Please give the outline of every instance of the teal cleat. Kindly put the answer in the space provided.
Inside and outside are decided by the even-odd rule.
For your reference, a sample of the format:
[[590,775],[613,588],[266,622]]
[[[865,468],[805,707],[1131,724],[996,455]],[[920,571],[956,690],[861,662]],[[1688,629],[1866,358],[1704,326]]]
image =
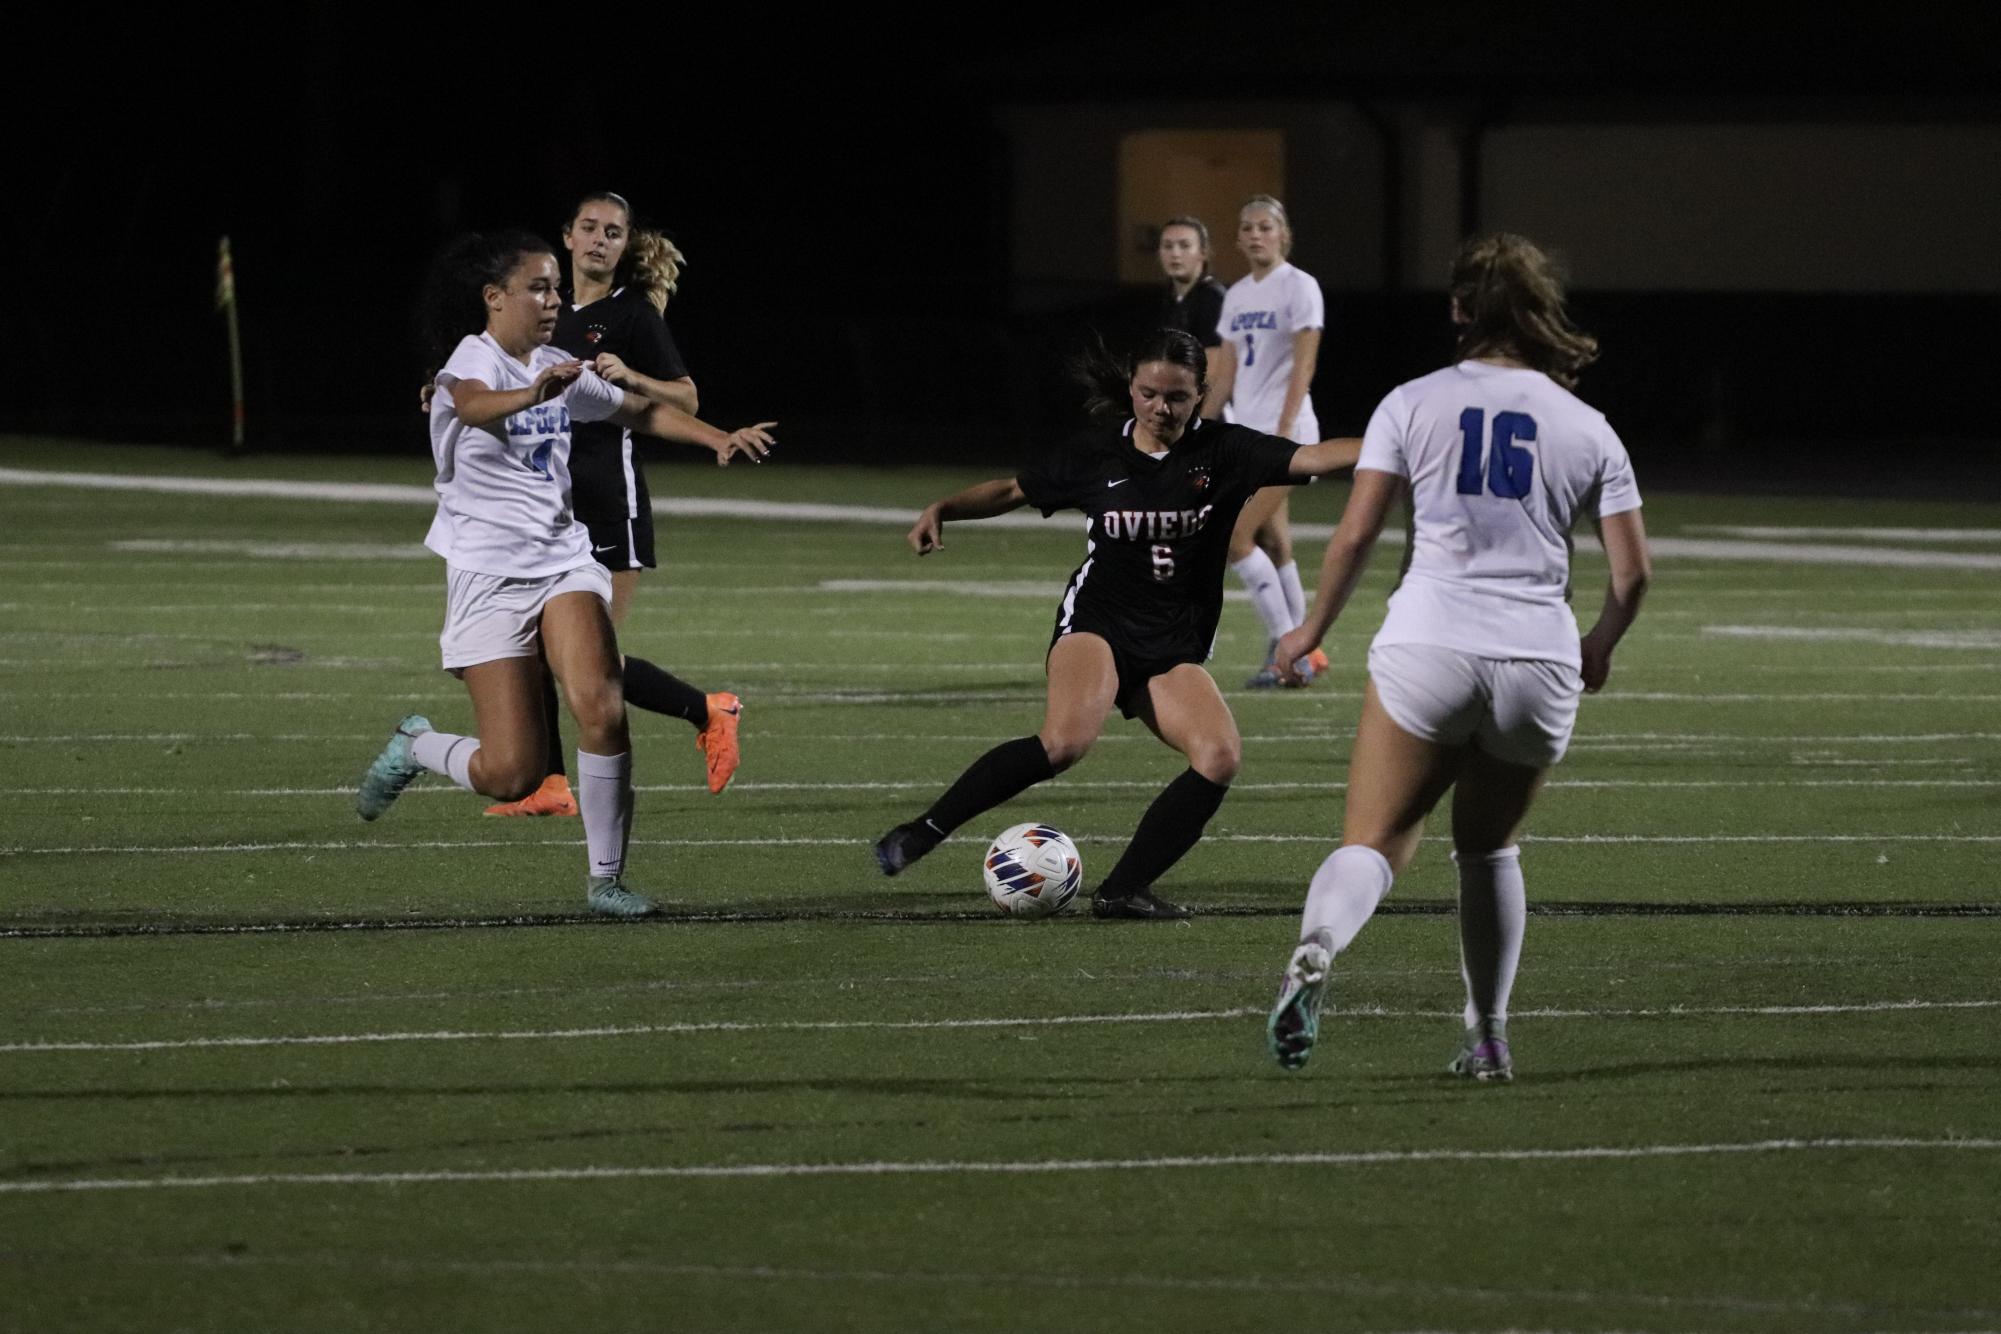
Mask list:
[[1271,1053],[1281,1067],[1296,1071],[1306,1063],[1317,1037],[1318,1022],[1333,954],[1325,935],[1317,933],[1296,948],[1287,967],[1266,1029]]
[[1505,1020],[1485,1020],[1467,1029],[1463,1037],[1460,1050],[1448,1065],[1448,1072],[1456,1076],[1484,1082],[1512,1082],[1511,1054],[1505,1031]]
[[591,912],[599,915],[621,918],[638,918],[657,914],[660,908],[654,901],[625,887],[619,878],[593,876],[588,879],[587,901]]
[[357,792],[356,809],[363,821],[372,821],[381,816],[414,779],[425,770],[412,757],[411,744],[415,736],[433,730],[427,718],[413,714],[402,719],[389,741],[364,773]]

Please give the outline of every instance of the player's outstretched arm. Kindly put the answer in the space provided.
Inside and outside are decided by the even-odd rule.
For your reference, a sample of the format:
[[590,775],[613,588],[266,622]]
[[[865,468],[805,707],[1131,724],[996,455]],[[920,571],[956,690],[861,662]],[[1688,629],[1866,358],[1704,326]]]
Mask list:
[[1297,661],[1319,646],[1357,585],[1402,482],[1395,475],[1371,469],[1358,471],[1339,525],[1328,543],[1319,576],[1316,599],[1304,622],[1280,638],[1273,655],[1282,673],[1292,680]]
[[627,390],[623,404],[612,419],[637,431],[664,439],[698,446],[715,452],[719,466],[726,466],[731,458],[741,455],[761,463],[777,443],[768,431],[777,424],[768,420],[727,433],[669,404],[650,402]]
[[1026,503],[1026,498],[1015,478],[1006,478],[980,483],[938,501],[927,507],[907,535],[907,542],[920,557],[943,547],[942,528],[945,522],[986,518],[1009,512]]
[[1294,453],[1288,473],[1293,478],[1319,477],[1352,466],[1358,461],[1363,440],[1353,437],[1340,437],[1301,447]]
[[1637,616],[1651,577],[1650,554],[1639,508],[1604,517],[1598,522],[1599,534],[1611,572],[1605,602],[1597,622],[1581,639],[1581,672],[1585,690],[1596,693],[1607,682],[1612,651]]

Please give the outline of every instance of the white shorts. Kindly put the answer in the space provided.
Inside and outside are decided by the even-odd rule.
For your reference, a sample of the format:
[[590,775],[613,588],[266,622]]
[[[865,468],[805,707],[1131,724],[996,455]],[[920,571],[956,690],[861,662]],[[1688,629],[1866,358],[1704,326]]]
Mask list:
[[544,604],[558,595],[575,592],[595,593],[609,606],[612,594],[610,573],[593,561],[558,574],[539,578],[517,578],[479,573],[448,566],[446,614],[440,641],[443,668],[450,671],[506,658],[535,656],[540,652],[539,623]]
[[1583,686],[1578,669],[1563,663],[1528,659],[1491,659],[1431,645],[1392,644],[1371,647],[1368,658],[1369,672],[1385,711],[1401,730],[1439,745],[1475,744],[1483,753],[1504,762],[1540,769],[1555,765],[1567,751]]

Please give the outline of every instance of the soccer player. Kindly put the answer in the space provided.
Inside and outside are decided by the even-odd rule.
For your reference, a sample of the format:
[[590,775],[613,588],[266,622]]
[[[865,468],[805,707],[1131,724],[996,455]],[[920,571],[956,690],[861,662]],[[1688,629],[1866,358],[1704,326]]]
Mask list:
[[[1351,754],[1341,845],[1312,877],[1299,935],[1267,1026],[1271,1052],[1289,1070],[1308,1060],[1331,961],[1347,949],[1415,852],[1428,813],[1450,788],[1465,999],[1463,1039],[1449,1069],[1461,1077],[1506,1081],[1513,1076],[1505,1023],[1525,927],[1525,886],[1515,838],[1543,778],[1567,748],[1581,691],[1597,691],[1607,680],[1612,652],[1637,615],[1651,572],[1639,496],[1628,454],[1604,417],[1571,393],[1579,371],[1597,357],[1597,340],[1573,326],[1555,267],[1524,237],[1497,233],[1468,242],[1451,270],[1451,317],[1458,330],[1457,363],[1392,390],[1371,418],[1345,512],[1327,549],[1313,613],[1279,643],[1279,662],[1288,664],[1320,642],[1350,596],[1392,504],[1407,495],[1415,525],[1406,569],[1369,653],[1369,680]],[[1582,514],[1596,520],[1610,570],[1609,585],[1597,621],[1581,638],[1569,602],[1569,531]]]
[[1156,253],[1166,279],[1157,327],[1181,330],[1194,336],[1204,349],[1207,369],[1205,378],[1213,383],[1222,373],[1222,361],[1227,355],[1218,330],[1225,290],[1211,272],[1209,231],[1199,218],[1181,214],[1162,226]]
[[[1237,244],[1251,265],[1250,272],[1227,290],[1218,325],[1227,351],[1205,413],[1299,442],[1318,439],[1319,428],[1310,393],[1324,324],[1324,300],[1317,280],[1288,262],[1294,235],[1282,203],[1269,195],[1257,195],[1240,209]],[[1249,591],[1272,644],[1305,617],[1305,597],[1291,542],[1288,488],[1280,486],[1255,495],[1238,518],[1230,543],[1230,565]],[[1302,670],[1286,674],[1268,652],[1266,663],[1245,682],[1251,689],[1304,684],[1329,664],[1324,652],[1316,648]]]
[[1231,524],[1253,491],[1349,467],[1360,452],[1358,439],[1300,445],[1243,427],[1197,419],[1206,386],[1204,350],[1186,333],[1164,329],[1142,341],[1132,361],[1119,365],[1100,349],[1078,367],[1092,390],[1092,415],[1124,420],[1097,426],[1019,476],[981,483],[926,507],[906,539],[920,557],[942,549],[945,523],[996,516],[1030,503],[1046,515],[1077,508],[1088,516],[1087,553],[1061,600],[1046,662],[1047,705],[1040,733],[1000,744],[974,762],[926,812],[882,836],[874,850],[884,874],[897,875],[966,821],[1079,762],[1095,742],[1114,705],[1188,758],[1189,765],[1148,808],[1123,855],[1093,893],[1093,913],[1104,918],[1163,919],[1186,917],[1187,910],[1156,896],[1152,886],[1196,843],[1239,769],[1241,742],[1233,717],[1203,663],[1212,645],[1222,604],[1222,578]]
[[[559,312],[552,345],[574,356],[592,360],[604,378],[653,402],[666,403],[692,415],[698,411],[698,394],[663,318],[685,259],[662,233],[634,225],[631,205],[609,190],[582,199],[563,228],[562,242],[570,258],[571,283]],[[644,570],[656,567],[652,508],[645,475],[628,427],[617,422],[574,422],[570,465],[575,514],[590,532],[592,555],[612,573],[611,622],[623,629]],[[627,705],[683,719],[695,728],[711,793],[721,793],[739,764],[738,725],[743,703],[733,692],[705,692],[652,662],[627,653],[622,677]],[[553,678],[545,678],[545,713],[550,729],[546,750],[550,771],[539,787],[521,800],[488,806],[485,814],[497,816],[576,815],[578,809],[566,775]]]
[[622,883],[632,812],[632,768],[617,646],[610,618],[611,575],[593,556],[589,531],[573,517],[569,469],[572,421],[605,421],[713,450],[720,465],[740,455],[760,459],[773,443],[762,425],[726,434],[667,404],[649,404],[550,346],[561,303],[556,260],[549,246],[527,233],[464,236],[442,252],[425,287],[424,324],[438,354],[447,353],[429,408],[438,507],[425,543],[448,563],[442,666],[464,682],[473,704],[478,735],[444,734],[419,715],[406,716],[361,780],[356,807],[363,820],[375,820],[425,770],[501,800],[519,799],[547,774],[542,663],[554,673],[578,725],[580,802],[588,852],[587,903],[593,912],[622,918],[651,914],[657,906]]

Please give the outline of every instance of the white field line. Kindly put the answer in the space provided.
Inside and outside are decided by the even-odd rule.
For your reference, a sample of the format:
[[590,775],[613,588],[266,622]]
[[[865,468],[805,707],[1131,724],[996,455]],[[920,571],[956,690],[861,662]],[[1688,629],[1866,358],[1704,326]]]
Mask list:
[[[230,789],[206,786],[7,788],[7,794],[18,797],[162,796],[259,799],[321,798],[353,795],[353,784],[342,786]],[[734,793],[852,792],[932,791],[944,785],[937,778],[917,780],[735,782],[729,790]],[[1780,780],[1787,789],[2001,789],[2001,779],[1974,778],[1906,779],[1784,779]],[[1545,789],[1615,790],[1767,788],[1776,780],[1768,777],[1721,780],[1555,780],[1543,784]],[[1038,787],[1049,793],[1160,789],[1159,780],[1093,780],[1057,778]],[[1338,792],[1348,788],[1345,779],[1235,782],[1231,792]],[[696,795],[707,790],[702,783],[633,784],[635,793]],[[461,796],[457,788],[432,784],[411,788],[405,796]]]
[[[912,1020],[685,1021],[668,1023],[518,1030],[434,1030],[295,1035],[247,1035],[125,1041],[56,1041],[0,1043],[0,1055],[175,1051],[431,1043],[553,1041],[663,1037],[711,1034],[872,1031],[910,1032],[1232,1021],[1265,1014],[1264,1008],[1238,1007],[1218,1010]],[[1736,1006],[1674,1006],[1643,1008],[1550,1008],[1515,1010],[1510,1017],[1573,1020],[1673,1019],[1710,1016],[1808,1018],[1925,1011],[1971,1011],[2001,1009],[2001,1000],[1931,1001],[1909,1000],[1812,1005]],[[1329,1010],[1328,1017],[1429,1021],[1460,1015],[1459,1009],[1391,1009],[1383,1007],[1351,1007]]]
[[587,1182],[675,1179],[767,1179],[821,1177],[1024,1175],[1274,1167],[1363,1167],[1505,1162],[1572,1163],[1802,1153],[1912,1152],[1991,1152],[2001,1148],[2001,1138],[1864,1138],[1776,1139],[1740,1142],[1504,1149],[1437,1149],[1206,1155],[1085,1159],[949,1160],[700,1164],[672,1166],[619,1165],[532,1169],[426,1170],[362,1173],[278,1173],[140,1178],[83,1178],[0,1182],[0,1195],[279,1186],[335,1186]]
[[1800,527],[1696,524],[1683,526],[1680,532],[1759,540],[1790,540],[1817,539],[1905,542],[1973,543],[2001,543],[2001,527],[1979,528],[1861,527]]
[[[0,846],[0,858],[33,856],[140,855],[148,856],[258,854],[273,852],[338,852],[399,854],[414,850],[474,850],[488,848],[581,847],[582,831],[571,837],[401,841],[379,840],[286,841],[187,845],[77,845],[58,847]],[[2001,834],[1922,833],[1916,834],[1586,835],[1521,835],[1519,842],[1541,845],[1770,845],[2001,844]],[[872,839],[797,837],[755,838],[634,838],[630,846],[672,849],[703,848],[831,848],[872,846]],[[1205,843],[1332,845],[1329,834],[1252,834],[1204,833]],[[1111,834],[1071,834],[1076,843],[1123,845],[1130,841],[1130,832]],[[986,844],[986,838],[954,835],[945,844],[969,846]],[[1449,845],[1449,834],[1427,837],[1428,844]]]
[[1771,641],[1864,643],[1875,645],[1946,649],[2001,650],[2001,630],[1912,630],[1898,631],[1845,627],[1811,627],[1760,625],[1704,625],[1699,632],[1706,636]]
[[[0,468],[0,485],[284,499],[433,506],[437,499],[431,486],[412,485],[166,477]],[[1728,538],[1655,537],[1649,542],[1655,556],[1793,563],[2001,570],[2001,554],[1952,553],[1890,547],[1778,541],[1762,542]],[[834,522],[907,527],[916,519],[916,508],[662,497],[652,503],[656,515],[800,522]],[[980,521],[982,527],[1079,531],[1077,515],[1065,513],[1048,519],[1019,511]],[[1295,524],[1295,538],[1324,542],[1333,532],[1332,524]],[[1596,540],[1580,533],[1574,541],[1578,551],[1598,552]],[[1401,542],[1401,532],[1386,529],[1383,541]]]

